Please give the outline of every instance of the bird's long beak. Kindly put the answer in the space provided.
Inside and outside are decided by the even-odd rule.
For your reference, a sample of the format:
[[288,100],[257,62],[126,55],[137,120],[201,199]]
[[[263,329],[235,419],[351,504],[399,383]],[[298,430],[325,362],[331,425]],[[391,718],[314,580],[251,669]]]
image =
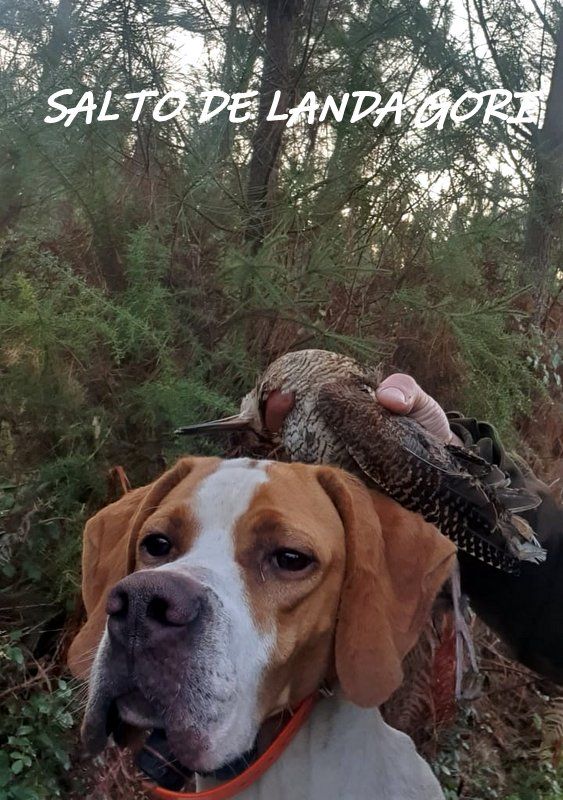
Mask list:
[[249,429],[251,426],[251,416],[243,413],[242,413],[219,419],[182,427],[174,431],[174,435],[192,435],[200,433],[240,431]]

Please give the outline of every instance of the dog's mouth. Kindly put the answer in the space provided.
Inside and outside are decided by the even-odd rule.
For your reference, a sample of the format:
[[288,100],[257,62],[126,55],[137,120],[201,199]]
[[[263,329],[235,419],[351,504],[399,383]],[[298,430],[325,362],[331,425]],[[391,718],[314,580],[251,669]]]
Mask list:
[[[100,726],[104,714],[96,714],[93,705],[85,717],[82,734],[84,742],[92,755],[94,746],[101,750],[110,735],[119,747],[130,747],[135,754],[134,761],[143,774],[159,786],[172,791],[180,791],[193,776],[193,771],[179,760],[172,751],[160,716],[155,711],[151,704],[139,690],[133,690],[112,700],[105,708],[105,719],[102,732]],[[147,737],[146,730],[150,731]]]
[[91,756],[99,754],[104,748],[110,735],[120,747],[128,747],[135,741],[139,742],[140,731],[159,731],[161,736],[167,740],[170,754],[175,757],[180,764],[191,770],[196,771],[208,768],[207,760],[210,747],[209,737],[198,728],[186,721],[184,714],[180,725],[173,708],[166,713],[160,713],[138,688],[134,688],[114,698],[100,693],[89,702],[82,728],[82,738],[85,748]]
[[83,744],[90,755],[95,756],[104,749],[109,736],[113,736],[114,741],[121,746],[127,746],[130,740],[129,729],[144,730],[163,727],[162,717],[157,712],[151,704],[138,689],[131,689],[125,693],[113,696],[106,692],[100,692],[89,700],[81,731]]

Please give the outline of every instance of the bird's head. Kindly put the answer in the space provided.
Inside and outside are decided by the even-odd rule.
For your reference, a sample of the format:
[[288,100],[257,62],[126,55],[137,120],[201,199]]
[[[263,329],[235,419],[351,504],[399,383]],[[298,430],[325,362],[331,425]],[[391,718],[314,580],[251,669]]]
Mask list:
[[231,416],[187,426],[177,429],[174,434],[181,435],[192,435],[219,432],[252,431],[261,437],[272,442],[279,438],[279,434],[286,417],[295,405],[295,393],[290,391],[283,391],[275,389],[264,391],[261,385],[256,387],[242,399],[239,413]]
[[187,435],[213,432],[252,431],[267,440],[276,443],[280,441],[283,426],[286,419],[293,409],[298,407],[300,402],[320,386],[344,376],[359,375],[365,374],[365,370],[351,358],[328,351],[311,349],[287,353],[270,364],[259,379],[254,389],[243,398],[238,415],[187,426],[178,429],[175,433]]

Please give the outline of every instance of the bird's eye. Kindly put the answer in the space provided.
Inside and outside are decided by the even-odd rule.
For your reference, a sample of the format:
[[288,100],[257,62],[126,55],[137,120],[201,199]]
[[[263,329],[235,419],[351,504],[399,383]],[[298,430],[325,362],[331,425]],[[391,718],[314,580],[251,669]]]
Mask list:
[[154,533],[148,535],[142,540],[141,547],[151,556],[155,558],[161,558],[169,554],[172,548],[172,544],[169,538],[162,534]]
[[311,566],[314,561],[313,557],[309,555],[296,550],[285,548],[279,548],[272,555],[272,561],[275,567],[280,570],[293,573],[300,572]]

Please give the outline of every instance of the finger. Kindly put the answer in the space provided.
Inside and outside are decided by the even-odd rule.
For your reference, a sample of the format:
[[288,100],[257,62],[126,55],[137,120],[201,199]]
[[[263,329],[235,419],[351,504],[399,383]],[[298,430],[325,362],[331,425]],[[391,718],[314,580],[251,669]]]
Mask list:
[[273,390],[268,396],[265,404],[264,419],[267,430],[274,434],[279,432],[287,415],[293,408],[295,401],[295,394],[292,392],[283,392],[279,390]]
[[385,379],[378,387],[376,393],[377,398],[383,406],[394,413],[407,414],[411,411],[418,395],[422,390],[411,376],[401,373],[395,373]]
[[448,420],[441,406],[417,384],[411,376],[399,373],[390,376],[381,383],[377,392],[379,402],[394,413],[408,414],[427,430],[443,442],[450,442],[452,438]]

